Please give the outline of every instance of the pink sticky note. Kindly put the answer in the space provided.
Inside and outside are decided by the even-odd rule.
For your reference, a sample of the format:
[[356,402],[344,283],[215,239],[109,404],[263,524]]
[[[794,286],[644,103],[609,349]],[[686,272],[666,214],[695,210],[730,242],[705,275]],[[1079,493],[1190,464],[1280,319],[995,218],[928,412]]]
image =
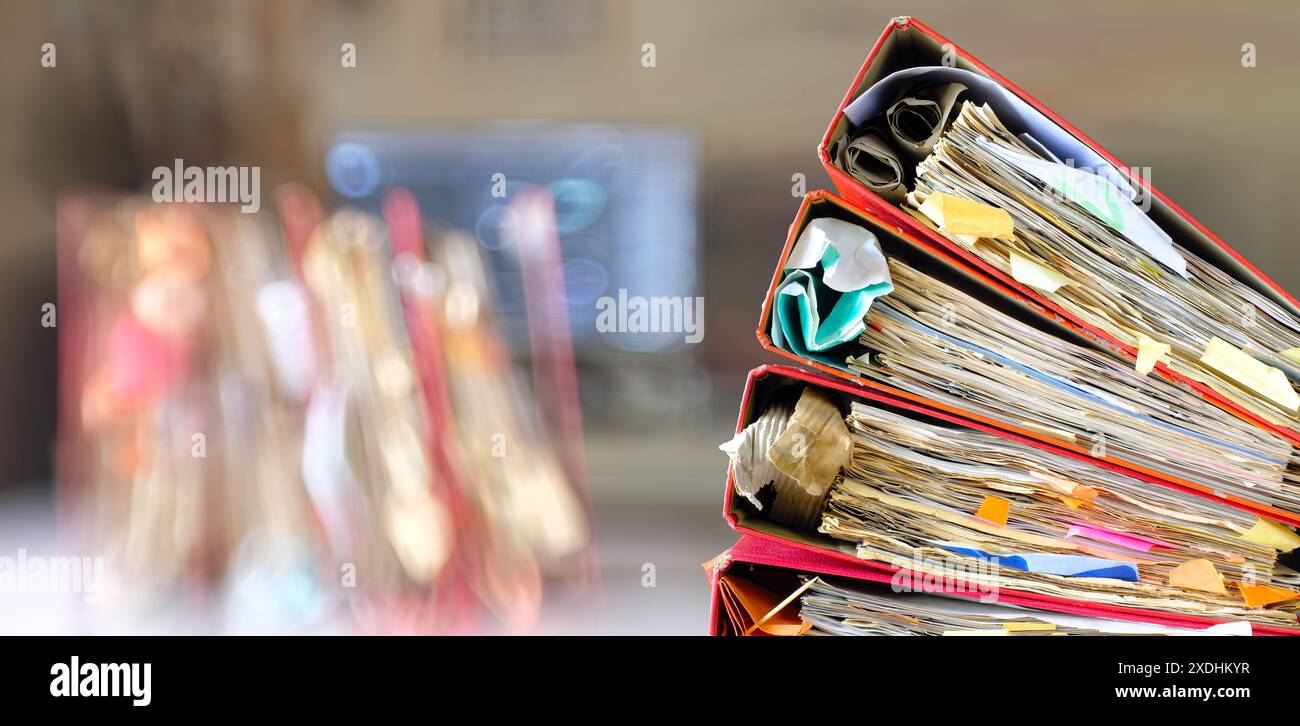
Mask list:
[[1156,547],[1176,549],[1174,545],[1157,540],[1130,534],[1122,533],[1096,526],[1082,523],[1072,523],[1065,537],[1081,537],[1109,543],[1135,550],[1146,552]]

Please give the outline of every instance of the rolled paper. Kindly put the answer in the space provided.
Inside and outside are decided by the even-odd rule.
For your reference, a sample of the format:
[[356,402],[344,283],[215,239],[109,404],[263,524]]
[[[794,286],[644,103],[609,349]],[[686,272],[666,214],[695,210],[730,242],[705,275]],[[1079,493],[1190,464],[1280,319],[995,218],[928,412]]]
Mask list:
[[785,264],[787,275],[780,285],[774,306],[772,338],[775,344],[796,354],[830,364],[842,361],[842,357],[829,352],[833,348],[856,339],[865,328],[865,319],[874,299],[893,292],[887,261],[874,234],[860,226],[832,218],[818,218],[810,221],[802,231]]
[[929,155],[940,138],[952,114],[959,96],[968,89],[964,84],[954,82],[922,88],[894,103],[885,113],[886,122],[893,137],[896,147],[919,161]]
[[960,83],[968,87],[963,103],[975,102],[989,105],[992,111],[1012,125],[1023,129],[1035,139],[1035,145],[1049,149],[1053,158],[1075,160],[1078,166],[1092,170],[1112,180],[1125,191],[1130,199],[1135,196],[1135,192],[1122,173],[1098,153],[1044,114],[994,80],[974,72],[950,66],[916,66],[897,71],[875,83],[844,109],[844,115],[852,124],[863,124],[883,113],[895,99],[909,94],[909,89],[930,85]]
[[[814,577],[806,581],[754,622],[745,634],[750,635],[758,628],[771,635],[790,636],[801,635],[810,629],[811,623],[800,618],[796,614],[792,617],[787,615],[782,618],[781,613],[795,601],[816,582],[818,578]],[[769,624],[775,618],[781,621]]]
[[[723,603],[737,631],[746,635],[763,634],[775,636],[792,636],[801,635],[811,628],[811,623],[798,618],[797,608],[789,608],[789,602],[781,604],[779,595],[763,585],[743,577],[734,577],[727,575],[719,578],[718,587]],[[796,589],[795,598],[803,592]],[[745,629],[745,622],[753,623]]]
[[879,132],[873,129],[867,129],[852,137],[846,133],[836,143],[833,157],[838,166],[869,189],[892,202],[901,202],[906,195],[905,172],[898,155]]

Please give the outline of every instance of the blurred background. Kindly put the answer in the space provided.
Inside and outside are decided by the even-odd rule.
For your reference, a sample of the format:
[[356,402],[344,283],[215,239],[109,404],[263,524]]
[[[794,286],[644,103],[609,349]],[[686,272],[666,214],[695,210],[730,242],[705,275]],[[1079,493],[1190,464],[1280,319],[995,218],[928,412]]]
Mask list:
[[[803,191],[829,186],[814,153],[827,123],[872,44],[893,15],[919,17],[1047,104],[1131,166],[1150,166],[1154,184],[1290,290],[1300,289],[1292,222],[1300,148],[1291,138],[1300,121],[1300,58],[1300,9],[1293,3],[1021,3],[716,1],[472,0],[357,2],[352,0],[47,2],[9,1],[0,8],[0,46],[5,102],[0,105],[0,333],[7,345],[0,367],[0,553],[55,553],[64,539],[56,535],[58,454],[61,330],[42,326],[43,305],[64,299],[55,279],[73,260],[58,258],[56,199],[75,190],[147,195],[158,165],[258,166],[265,214],[281,184],[297,183],[328,212],[346,206],[379,218],[392,188],[408,188],[432,237],[458,234],[473,241],[492,297],[493,332],[544,430],[550,391],[538,379],[537,312],[526,295],[528,266],[504,231],[519,223],[510,204],[528,189],[546,188],[554,216],[555,256],[581,408],[580,471],[568,471],[580,499],[590,502],[590,559],[561,574],[556,597],[527,627],[534,632],[703,633],[709,594],[701,564],[735,539],[719,516],[726,459],[715,447],[731,435],[746,370],[766,361],[753,334],[774,258]],[[703,339],[690,345],[679,335],[600,333],[596,301],[621,289],[640,296],[704,297]],[[0,632],[58,632],[87,627],[83,612],[1,592]],[[44,43],[55,44],[57,64],[43,68]],[[1255,67],[1242,67],[1245,43],[1255,46]],[[355,68],[342,63],[345,43],[355,49]],[[507,194],[492,194],[499,173]]]

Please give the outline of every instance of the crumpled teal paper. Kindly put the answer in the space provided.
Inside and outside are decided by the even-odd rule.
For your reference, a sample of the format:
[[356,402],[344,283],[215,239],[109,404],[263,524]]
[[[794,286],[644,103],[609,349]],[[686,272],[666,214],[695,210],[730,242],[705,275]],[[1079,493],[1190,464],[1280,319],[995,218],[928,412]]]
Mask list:
[[[884,256],[874,235],[862,227],[831,218],[812,220],[801,235],[789,259],[794,265],[808,269],[791,269],[778,287],[774,307],[772,338],[775,344],[800,356],[832,365],[842,366],[844,357],[827,354],[832,348],[857,339],[865,328],[865,318],[874,299],[894,291]],[[844,291],[834,289],[825,283],[827,279],[842,281],[851,280],[860,288]]]

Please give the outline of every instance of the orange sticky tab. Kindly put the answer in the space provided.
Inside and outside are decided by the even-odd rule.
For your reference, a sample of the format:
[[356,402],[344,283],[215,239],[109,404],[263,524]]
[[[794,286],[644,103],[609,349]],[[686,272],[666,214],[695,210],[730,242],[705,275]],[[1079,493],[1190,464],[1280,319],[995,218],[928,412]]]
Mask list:
[[1300,593],[1282,588],[1268,585],[1248,585],[1241,583],[1237,583],[1244,601],[1248,607],[1261,607],[1298,598],[1300,598]]
[[1000,526],[1006,526],[1009,512],[1009,502],[999,497],[987,495],[975,516]]
[[1086,501],[1090,501],[1096,498],[1099,494],[1098,490],[1084,485],[1076,485],[1071,492],[1073,496]]
[[1205,559],[1194,559],[1183,563],[1172,569],[1169,574],[1169,582],[1170,586],[1227,595],[1227,591],[1222,578],[1211,562]]

